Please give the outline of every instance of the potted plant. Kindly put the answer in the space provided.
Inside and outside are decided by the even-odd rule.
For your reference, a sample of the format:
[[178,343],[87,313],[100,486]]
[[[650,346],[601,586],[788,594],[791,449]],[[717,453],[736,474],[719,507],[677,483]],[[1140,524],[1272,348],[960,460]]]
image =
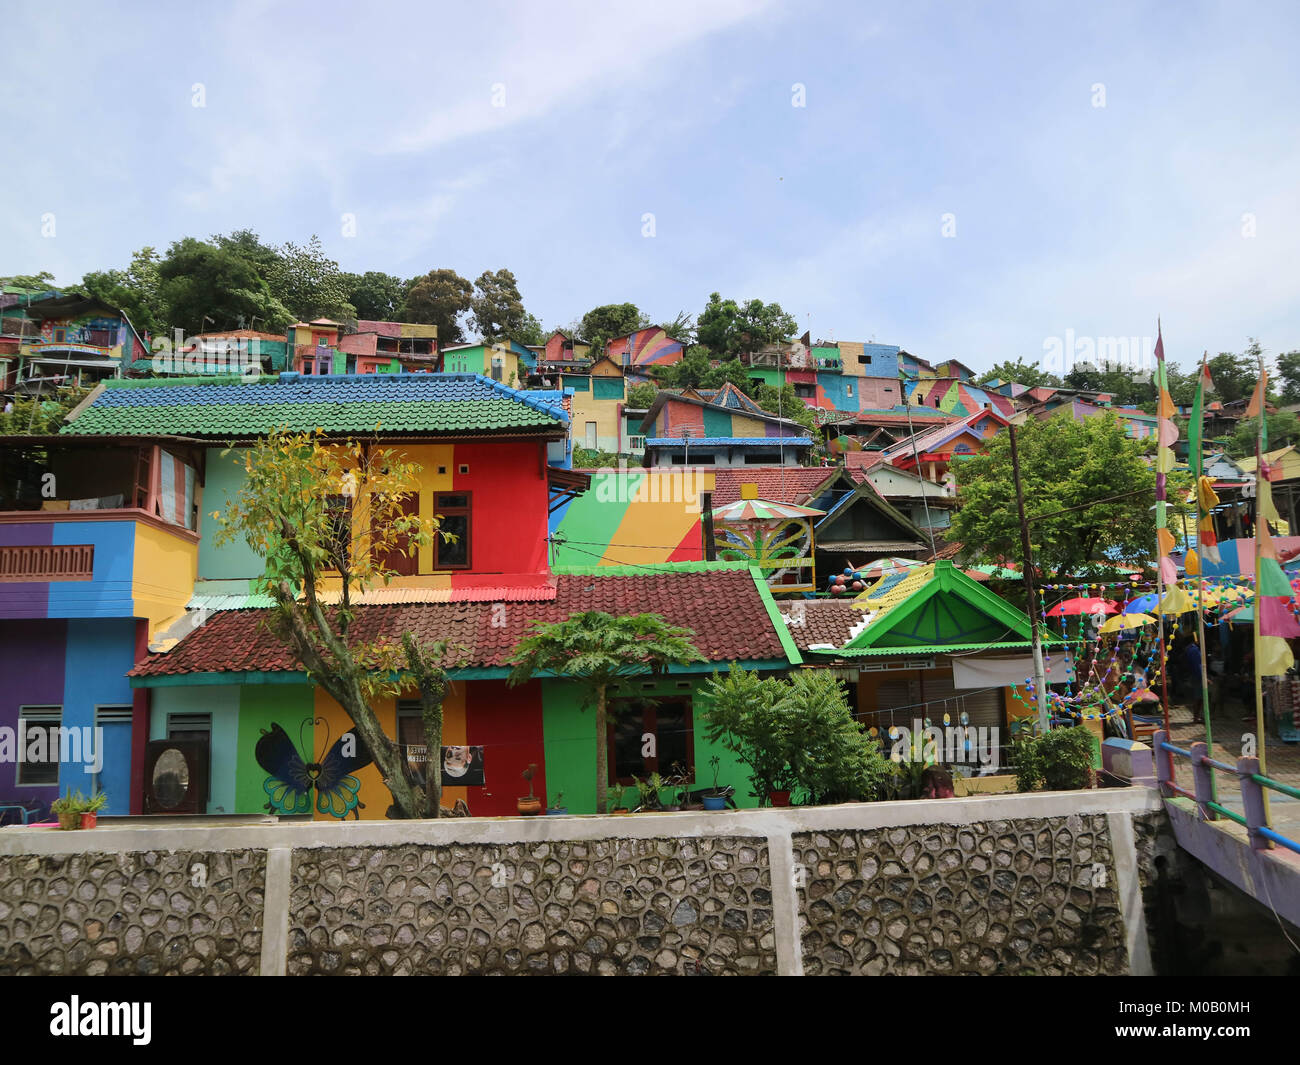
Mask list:
[[87,829],[96,827],[98,813],[107,803],[107,794],[101,791],[84,801],[80,814],[80,828]]
[[535,796],[533,792],[533,779],[538,766],[531,762],[521,775],[529,784],[529,796],[517,798],[517,809],[519,814],[532,816],[540,813],[542,808],[542,802],[540,798]]
[[610,812],[615,815],[627,815],[631,812],[626,804],[626,786],[619,784],[615,784],[610,791],[609,800],[612,804]]
[[561,816],[569,814],[567,808],[562,805],[563,792],[561,791],[556,794],[553,805],[546,810],[548,816]]
[[702,802],[706,811],[721,811],[726,809],[726,798],[718,784],[718,776],[720,769],[720,756],[715,755],[710,758],[709,763],[713,771],[713,784],[712,793],[703,795]]
[[82,814],[90,800],[78,789],[75,794],[70,787],[65,796],[59,797],[51,803],[51,812],[57,816],[61,829],[72,830],[82,827]]
[[635,785],[639,795],[639,802],[636,812],[658,812],[662,810],[660,790],[664,785],[664,779],[656,770],[643,779],[634,777]]

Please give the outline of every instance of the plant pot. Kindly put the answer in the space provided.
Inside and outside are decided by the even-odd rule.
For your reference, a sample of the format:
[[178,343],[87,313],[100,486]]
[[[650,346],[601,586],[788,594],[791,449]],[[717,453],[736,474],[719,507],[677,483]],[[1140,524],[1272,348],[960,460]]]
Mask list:
[[61,829],[66,830],[71,830],[80,828],[81,824],[81,815],[76,812],[61,812],[57,814],[59,824]]
[[80,829],[91,829],[97,826],[97,812],[85,812],[80,815]]
[[707,796],[702,796],[703,807],[707,811],[722,811],[726,809],[726,798],[723,796]]
[[790,800],[791,792],[788,790],[773,790],[769,792],[769,800],[774,807],[789,807],[791,804]]
[[618,807],[610,811],[611,815],[624,816],[629,816],[631,812],[628,808],[622,807]]
[[546,812],[548,816],[564,816],[568,814],[567,807],[556,807],[554,808],[549,808]]
[[538,797],[521,797],[517,799],[517,809],[519,814],[528,816],[537,815],[542,811],[542,800]]

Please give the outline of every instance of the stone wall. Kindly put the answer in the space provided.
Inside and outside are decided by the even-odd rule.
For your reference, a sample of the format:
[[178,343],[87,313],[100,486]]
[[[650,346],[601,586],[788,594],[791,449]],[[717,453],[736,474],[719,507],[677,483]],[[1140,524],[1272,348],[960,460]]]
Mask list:
[[1116,876],[1105,814],[1071,815],[1064,818],[999,820],[860,831],[797,833],[793,838],[802,921],[803,970],[807,974],[1002,974],[1011,975],[1122,974],[1129,970],[1124,921],[1113,886]]
[[256,974],[259,970],[266,864],[264,851],[198,852],[177,853],[150,850],[132,853],[82,853],[0,857],[0,975],[65,974],[109,975]]
[[731,836],[705,839],[569,840],[489,846],[402,846],[394,848],[323,848],[294,852],[287,973],[400,974],[647,974],[680,973],[740,974],[776,971],[776,961],[766,840]]
[[1153,791],[1129,789],[768,810],[609,817],[464,819],[418,822],[103,823],[91,832],[25,828],[0,829],[0,974],[53,973],[466,974],[470,973],[687,974],[1149,972],[1143,886],[1153,879],[1151,845],[1164,812]]

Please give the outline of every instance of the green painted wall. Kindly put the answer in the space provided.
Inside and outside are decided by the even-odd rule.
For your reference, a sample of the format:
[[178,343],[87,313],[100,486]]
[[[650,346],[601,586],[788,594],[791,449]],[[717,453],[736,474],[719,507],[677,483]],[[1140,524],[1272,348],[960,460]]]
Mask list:
[[303,743],[314,745],[314,728],[309,726],[300,730],[303,721],[314,717],[314,689],[309,685],[246,685],[241,689],[235,782],[235,813],[265,813],[267,798],[263,786],[266,774],[256,761],[255,748],[263,730],[269,731],[273,722],[280,723],[296,745]]
[[647,476],[643,472],[623,474],[593,474],[591,488],[570,502],[556,531],[557,536],[576,542],[573,547],[557,541],[552,547],[551,565],[589,566],[598,561],[592,556],[601,552],[599,545],[610,545],[622,523],[630,502],[640,490]]
[[703,426],[706,437],[724,438],[733,437],[732,421],[730,413],[726,410],[707,407],[703,409]]
[[575,392],[588,392],[591,390],[590,377],[586,375],[563,375],[562,381],[563,387],[569,388],[573,388]]
[[596,400],[620,400],[624,398],[624,379],[620,377],[602,377],[598,376],[593,378],[593,395]]
[[773,387],[780,387],[784,380],[784,373],[775,369],[751,367],[748,370],[748,376],[752,379],[760,379],[765,383]]
[[239,449],[233,449],[223,456],[221,449],[207,449],[205,479],[200,520],[201,537],[199,546],[198,575],[201,579],[252,579],[263,573],[264,563],[242,539],[217,548],[212,542],[220,524],[210,516],[215,511],[223,511],[228,497],[234,497],[243,482],[244,474],[240,461],[243,452]]
[[236,784],[240,688],[234,685],[214,685],[210,686],[183,686],[159,688],[153,692],[150,714],[150,739],[166,739],[168,732],[168,715],[173,714],[206,713],[211,715],[209,801],[205,812],[209,814],[247,812],[236,808]]
[[[551,796],[562,790],[564,804],[574,815],[595,813],[596,762],[594,708],[582,709],[582,689],[570,682],[546,679],[543,683],[543,722],[547,788]],[[720,759],[718,779],[720,786],[733,785],[737,792],[735,800],[739,808],[754,808],[758,801],[749,795],[748,768],[729,751],[719,745],[709,744],[705,738],[708,700],[698,691],[708,678],[691,678],[695,779],[694,788],[711,787],[714,781],[709,759],[716,754]],[[684,690],[677,686],[681,678],[675,677],[662,680],[633,680],[628,694],[646,695],[681,696]],[[618,789],[610,790],[611,805],[615,805]],[[627,803],[635,803],[633,790],[628,788]]]

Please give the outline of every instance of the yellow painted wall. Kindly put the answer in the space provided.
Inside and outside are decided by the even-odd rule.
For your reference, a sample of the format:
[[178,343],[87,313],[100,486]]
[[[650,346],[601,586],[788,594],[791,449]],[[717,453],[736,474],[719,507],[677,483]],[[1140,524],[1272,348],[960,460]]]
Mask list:
[[132,594],[135,616],[148,619],[150,637],[167,623],[181,615],[192,595],[197,577],[198,543],[137,520],[135,527],[132,578]]
[[619,450],[619,407],[624,401],[620,399],[596,400],[593,391],[575,392],[572,398],[571,438],[573,447],[586,447],[586,425],[593,420],[597,425],[597,444],[599,449],[615,452]]

